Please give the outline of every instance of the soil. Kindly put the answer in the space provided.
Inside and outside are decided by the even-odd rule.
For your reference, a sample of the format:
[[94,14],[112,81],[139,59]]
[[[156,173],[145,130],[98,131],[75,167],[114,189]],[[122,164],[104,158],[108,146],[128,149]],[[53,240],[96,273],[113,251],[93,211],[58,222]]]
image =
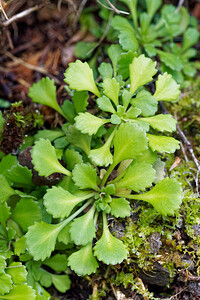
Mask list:
[[[1,0],[2,4],[8,19],[1,13],[0,18],[0,99],[7,100],[12,103],[22,100],[21,106],[15,109],[15,113],[23,110],[23,116],[38,109],[44,117],[44,126],[47,128],[53,128],[58,124],[62,124],[62,119],[50,108],[33,105],[28,95],[28,89],[35,82],[39,80],[44,76],[48,76],[54,79],[59,88],[57,94],[59,103],[62,103],[64,97],[66,96],[64,90],[63,74],[69,63],[75,61],[74,46],[78,41],[87,40],[94,41],[94,38],[87,32],[82,31],[79,24],[79,17],[84,6],[93,7],[95,12],[96,5],[95,1],[74,0],[65,1],[59,0],[35,0],[5,1]],[[163,267],[156,264],[153,275],[150,273],[141,272],[140,277],[142,281],[141,285],[144,289],[148,287],[149,291],[154,293],[158,299],[176,299],[189,300],[200,299],[200,278],[196,277],[192,278],[186,270],[182,272],[182,276],[177,277],[170,286],[170,289],[166,287],[169,283],[169,275]],[[3,132],[4,139],[0,149],[7,153],[16,154],[23,141],[25,135],[33,132],[40,127],[33,127],[33,120],[28,128],[16,127],[12,121],[12,117],[13,111],[8,110],[3,112],[7,117],[7,121],[10,125]],[[51,288],[49,291],[52,295],[52,299],[84,300],[88,299],[95,289],[95,283],[99,280],[96,276],[84,279],[73,274],[71,275],[72,284],[72,288],[64,295]],[[106,295],[102,295],[101,299],[111,300],[130,299],[149,299],[148,297],[144,298],[133,291],[129,288],[125,289],[120,286],[116,288],[109,286],[106,290]],[[185,1],[190,12],[200,20],[200,4],[198,0]],[[33,12],[26,14],[23,18],[17,19],[9,24],[9,20],[14,16],[21,12],[27,12],[29,8],[34,8]],[[158,235],[151,238],[151,242],[154,249],[159,247],[161,242]],[[162,1],[166,3],[172,3],[176,5],[178,1]],[[166,298],[165,294],[172,294],[171,298]],[[187,234],[182,239],[187,243]],[[200,48],[200,43],[195,47]],[[187,263],[192,263],[189,259]]]

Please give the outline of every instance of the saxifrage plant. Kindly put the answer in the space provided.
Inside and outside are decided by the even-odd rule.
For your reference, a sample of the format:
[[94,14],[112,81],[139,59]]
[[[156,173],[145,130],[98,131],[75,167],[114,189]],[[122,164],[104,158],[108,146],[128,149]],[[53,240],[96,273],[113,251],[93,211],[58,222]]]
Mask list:
[[194,77],[196,73],[195,62],[190,61],[197,55],[197,50],[193,46],[197,43],[199,36],[197,20],[193,17],[190,16],[186,8],[182,7],[178,10],[175,6],[166,4],[162,6],[162,0],[145,0],[146,6],[146,12],[140,5],[139,1],[135,0],[119,0],[128,6],[131,18],[129,19],[124,16],[116,16],[112,18],[111,25],[118,33],[119,42],[123,50],[120,52],[127,51],[126,57],[128,58],[133,57],[135,51],[139,54],[143,53],[151,57],[157,57],[161,64],[160,68],[163,73],[166,72],[170,73],[177,82],[182,83],[188,78]]
[[[150,204],[163,216],[171,215],[180,207],[182,196],[180,184],[173,178],[163,178],[159,171],[160,167],[160,160],[157,153],[172,153],[179,148],[179,142],[174,138],[162,135],[159,131],[171,132],[176,130],[176,122],[171,115],[156,114],[158,107],[158,101],[175,101],[180,93],[179,87],[170,74],[159,75],[156,81],[155,91],[152,95],[149,89],[149,85],[157,71],[155,67],[156,63],[142,55],[135,57],[129,67],[129,84],[125,83],[121,76],[117,75],[116,66],[117,54],[113,50],[110,56],[113,65],[102,63],[99,69],[102,81],[98,83],[94,82],[93,74],[88,64],[78,60],[70,65],[65,74],[65,80],[71,90],[72,102],[66,99],[61,107],[56,102],[56,88],[53,80],[44,78],[30,88],[29,96],[36,102],[50,106],[60,113],[67,121],[61,129],[51,130],[41,130],[34,136],[35,144],[31,151],[32,162],[39,175],[47,177],[53,174],[63,174],[55,181],[50,183],[50,189],[45,182],[42,187],[37,185],[34,172],[28,164],[29,169],[25,166],[20,165],[15,157],[10,154],[4,157],[0,164],[1,179],[0,184],[2,192],[0,198],[2,212],[0,222],[5,236],[4,247],[6,251],[9,243],[13,244],[15,254],[26,263],[29,275],[28,282],[35,290],[37,285],[47,287],[53,284],[59,291],[64,292],[69,288],[70,282],[67,269],[67,265],[79,275],[84,275],[96,272],[98,265],[98,260],[113,265],[120,263],[127,258],[128,252],[122,241],[113,236],[110,231],[107,216],[111,215],[117,218],[124,218],[131,215],[131,201],[136,200],[142,200]],[[53,271],[52,273],[46,271],[42,265],[48,265]],[[88,105],[89,90],[90,94],[90,104]],[[9,235],[5,228],[9,228]]]
[[[68,264],[77,274],[82,275],[90,274],[96,271],[98,264],[97,259],[107,264],[114,264],[121,263],[127,256],[127,251],[122,242],[113,236],[108,229],[107,214],[110,214],[117,218],[123,218],[130,215],[131,209],[128,199],[143,200],[153,205],[157,211],[164,215],[171,214],[178,208],[181,202],[181,189],[179,184],[174,178],[166,178],[158,182],[151,190],[144,192],[147,188],[151,187],[156,180],[156,171],[153,166],[157,159],[157,152],[173,152],[179,148],[179,142],[173,138],[149,133],[150,127],[156,130],[172,132],[176,130],[176,122],[171,115],[154,115],[157,110],[157,100],[170,101],[176,100],[179,94],[178,86],[171,76],[166,73],[157,77],[155,94],[151,95],[146,89],[141,87],[151,81],[156,73],[155,64],[152,60],[141,55],[130,64],[130,88],[126,88],[120,76],[112,77],[112,67],[99,67],[104,81],[97,86],[94,80],[92,72],[87,63],[77,61],[71,64],[65,74],[65,80],[71,89],[76,90],[73,97],[74,105],[67,99],[61,108],[57,106],[55,94],[50,93],[54,87],[53,82],[48,79],[44,79],[31,87],[29,95],[34,101],[49,105],[65,116],[71,124],[64,125],[66,139],[70,144],[64,154],[67,167],[63,166],[58,160],[55,149],[48,140],[42,139],[36,142],[31,153],[34,166],[41,176],[47,176],[58,171],[66,176],[62,183],[47,190],[44,196],[44,205],[48,213],[57,221],[53,224],[38,222],[30,227],[26,236],[28,249],[35,260],[43,260],[50,256],[56,245],[56,240],[66,243],[72,242],[78,246],[79,250],[68,257]],[[98,97],[96,101],[99,110],[97,115],[85,112],[87,95],[84,91],[89,91]],[[103,222],[102,237],[98,238],[97,231],[99,220]],[[121,164],[116,178],[109,178],[113,170],[119,164]],[[49,94],[50,98],[41,98],[41,92]]]

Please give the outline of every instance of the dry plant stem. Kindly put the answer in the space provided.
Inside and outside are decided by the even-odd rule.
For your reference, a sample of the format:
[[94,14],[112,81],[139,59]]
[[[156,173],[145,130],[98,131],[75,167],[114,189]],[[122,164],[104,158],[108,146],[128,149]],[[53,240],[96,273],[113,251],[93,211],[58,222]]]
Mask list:
[[[192,157],[193,161],[194,161],[197,168],[198,172],[200,172],[200,165],[198,160],[195,155],[191,144],[187,139],[185,135],[177,123],[177,130],[182,140],[185,144],[188,150]],[[169,113],[162,102],[159,102],[159,104],[161,108],[164,113],[165,114],[169,114]]]
[[87,2],[87,0],[82,0],[80,5],[76,14],[76,16],[73,23],[73,27],[76,27],[77,24],[83,9]]
[[21,59],[16,57],[9,52],[7,51],[6,50],[5,55],[8,57],[18,64],[20,64],[27,68],[40,73],[44,75],[47,75],[53,78],[57,84],[60,84],[60,81],[56,78],[54,76],[50,75],[46,69],[46,68],[33,65],[26,62]]
[[[144,293],[145,293],[145,287],[143,282],[141,278],[139,278],[138,276],[137,281],[141,288]],[[150,297],[146,296],[143,295],[144,300],[149,300],[149,298]]]
[[0,0],[0,12],[1,10],[6,20],[8,20],[8,16],[6,14],[2,4],[2,1]]
[[179,0],[179,2],[175,11],[176,15],[177,14],[184,3],[184,0]]
[[96,0],[100,5],[107,9],[112,10],[116,13],[119,14],[124,14],[128,15],[131,13],[123,11],[119,10],[108,0],[106,0],[109,5],[109,7],[102,3],[101,2],[100,0]]
[[22,18],[32,13],[33,12],[38,10],[44,6],[42,5],[37,5],[33,7],[23,11],[24,12],[21,12],[15,15],[6,21],[2,23],[4,27],[5,26],[9,26],[12,22],[17,21],[17,20]]
[[110,27],[110,23],[114,13],[113,10],[110,14],[105,30],[102,36],[99,40],[95,46],[96,47],[94,47],[89,51],[88,51],[87,55],[94,51],[102,42],[105,38]]
[[178,299],[177,296],[182,293],[182,292],[187,290],[189,288],[187,287],[184,288],[179,291],[179,292],[169,298],[165,299],[162,300],[169,300],[167,299],[172,300]]
[[199,173],[200,171],[200,166],[199,162],[196,157],[192,148],[192,146],[188,140],[187,139],[185,135],[181,129],[180,129],[179,125],[177,125],[177,129],[180,136],[183,141],[187,147],[187,148],[193,159],[198,170]]

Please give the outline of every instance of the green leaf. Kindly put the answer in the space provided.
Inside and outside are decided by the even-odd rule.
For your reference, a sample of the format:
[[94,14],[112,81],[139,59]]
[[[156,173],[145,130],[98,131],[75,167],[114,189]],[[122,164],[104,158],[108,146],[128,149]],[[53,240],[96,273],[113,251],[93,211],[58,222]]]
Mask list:
[[111,123],[115,125],[120,124],[121,124],[121,118],[116,114],[112,114],[110,120]]
[[97,173],[95,168],[88,164],[83,163],[76,165],[72,172],[73,177],[72,178],[78,188],[85,189],[90,188],[98,191],[99,189],[97,185]]
[[59,275],[53,274],[52,277],[52,281],[55,287],[59,292],[64,293],[68,290],[69,290],[71,285],[71,281],[68,275]]
[[87,42],[81,41],[75,44],[75,46],[74,53],[75,51],[75,56],[84,60],[89,58],[92,56],[92,52],[94,51],[90,51],[94,48],[95,48],[96,44],[95,42]]
[[49,257],[50,257],[52,251],[54,250],[57,237],[63,226],[63,224],[61,223],[56,225],[54,224],[49,224],[42,221],[43,222],[38,222],[31,226],[30,226],[28,231],[26,235],[26,241],[28,248],[29,252],[34,258],[34,260],[44,260]]
[[167,131],[169,132],[176,131],[176,127],[177,121],[171,116],[173,115],[167,114],[160,114],[155,116],[147,118],[142,118],[142,120],[148,122],[152,128],[162,131]]
[[11,291],[7,294],[3,296],[1,294],[0,298],[3,299],[24,300],[34,300],[36,299],[35,292],[32,288],[26,284],[22,284],[24,285],[13,285],[13,287]]
[[46,177],[56,172],[62,173],[68,176],[71,176],[71,172],[70,172],[61,165],[58,160],[56,154],[55,149],[51,144],[49,140],[41,139],[40,140],[36,142],[31,151],[32,161],[34,165],[34,169],[38,171],[40,176],[46,176]]
[[124,89],[122,96],[123,105],[125,110],[126,110],[131,100],[131,93],[129,91],[125,90]]
[[22,231],[27,231],[29,226],[33,225],[36,222],[38,222],[42,220],[42,216],[40,208],[37,202],[33,201],[32,199],[26,198],[22,198],[17,204],[12,213],[11,218],[17,222],[21,227],[24,230]]
[[35,280],[38,280],[41,284],[42,286],[46,287],[50,287],[52,284],[52,274],[42,268],[41,268],[39,264],[35,264],[35,268],[33,265],[32,270],[33,275],[34,273]]
[[145,194],[133,195],[134,199],[137,199],[145,201],[149,203],[154,206],[155,209],[160,213],[165,216],[168,215],[173,215],[175,211],[179,208],[182,201],[182,191],[179,183],[176,179],[172,178],[165,178],[165,179],[157,183],[155,187]]
[[76,115],[75,109],[73,103],[69,100],[67,98],[67,101],[66,99],[62,105],[62,110],[64,113],[67,120],[71,123],[73,123],[74,119]]
[[149,57],[153,57],[156,56],[157,50],[155,47],[150,44],[145,44],[143,45],[146,52]]
[[183,67],[182,61],[181,60],[178,56],[174,54],[169,52],[165,52],[160,50],[157,50],[157,52],[161,61],[167,66],[171,68],[173,70],[180,71]]
[[90,243],[87,245],[86,245],[83,247],[78,251],[69,256],[68,261],[68,266],[80,276],[91,275],[89,274],[95,273],[97,268],[98,268],[98,263],[92,252],[92,244]]
[[123,17],[117,16],[115,16],[111,21],[111,25],[114,29],[119,31],[120,32],[118,38],[119,36],[119,42],[124,50],[128,51],[130,50],[134,52],[135,51],[137,51],[139,45],[137,39],[135,35],[135,32],[128,20]]
[[120,45],[116,44],[113,44],[108,48],[107,53],[108,51],[108,55],[112,63],[114,70],[114,76],[116,76],[117,67],[118,63],[118,61],[122,52],[122,49]]
[[80,112],[85,112],[86,110],[86,108],[88,104],[88,102],[87,102],[89,97],[88,92],[84,91],[79,92],[75,91],[73,96],[72,98],[75,110],[77,114]]
[[148,15],[149,15],[151,19],[152,19],[156,12],[159,8],[161,6],[162,2],[161,0],[145,0],[147,8]]
[[7,172],[12,166],[17,164],[18,160],[17,162],[17,157],[10,154],[9,154],[4,157],[3,158],[0,163],[0,174],[4,175],[6,178]]
[[156,68],[155,70],[156,63],[149,58],[145,57],[143,54],[138,57],[136,57],[134,58],[132,63],[129,65],[130,75],[130,90],[131,94],[134,94],[137,89],[147,83],[151,81],[152,81],[153,77],[157,72]]
[[26,282],[27,278],[27,272],[25,266],[23,266],[21,262],[12,262],[6,269],[6,273],[10,275],[14,284],[19,285],[20,285]]
[[93,238],[97,237],[96,236],[96,229],[94,224],[94,220],[95,206],[93,206],[87,213],[82,216],[75,219],[72,221],[70,231],[71,239],[76,245],[85,245],[92,242]]
[[112,216],[113,214],[117,219],[118,217],[123,218],[127,217],[131,215],[131,208],[128,201],[123,198],[112,198],[112,202],[110,204],[111,212]]
[[105,96],[101,97],[97,99],[97,104],[100,109],[107,112],[114,113],[116,112],[110,100],[110,99]]
[[0,175],[0,191],[1,189],[0,198],[0,203],[3,203],[8,200],[9,197],[15,194],[16,194],[15,190],[11,188],[6,179],[3,175]]
[[59,129],[50,130],[46,130],[42,129],[44,130],[39,130],[34,136],[34,141],[37,141],[41,139],[41,138],[43,139],[47,139],[51,142],[60,137],[64,136],[64,132],[63,131]]
[[43,264],[46,265],[52,269],[57,272],[62,272],[66,271],[67,267],[67,260],[66,255],[62,254],[59,254],[59,253],[44,261]]
[[195,67],[192,66],[191,63],[186,63],[188,64],[184,64],[183,72],[186,76],[193,77],[196,75],[197,71],[195,68]]
[[151,116],[155,114],[158,108],[158,103],[155,98],[155,97],[150,94],[150,93],[146,91],[142,91],[138,93],[137,93],[136,97],[131,99],[131,104],[136,107],[140,109],[141,110],[141,114],[145,117]]
[[145,161],[144,162],[152,164],[156,162],[158,158],[157,153],[152,151],[151,148],[146,149],[144,152],[140,153],[140,155],[138,155],[136,159],[137,159],[138,163],[139,162]]
[[102,77],[103,81],[106,78],[110,78],[110,80],[113,76],[113,70],[111,64],[109,63],[102,62],[99,68],[98,69],[99,72]]
[[180,93],[179,87],[180,87],[172,77],[172,75],[165,73],[163,75],[159,75],[158,78],[158,80],[156,82],[156,90],[154,96],[155,97],[157,101],[171,101],[176,100]]
[[151,187],[155,179],[155,171],[150,163],[133,161],[129,167],[128,167],[127,171],[124,176],[120,181],[115,184],[116,188],[126,188],[131,189],[136,192],[143,191],[147,188]]
[[15,184],[12,184],[16,187],[33,187],[32,176],[32,171],[25,167],[22,166],[18,164],[16,165],[11,166],[7,173],[7,179],[11,182]]
[[51,297],[49,293],[44,289],[43,288],[38,282],[35,282],[34,287],[35,292],[36,290],[36,300],[51,300]]
[[111,78],[108,78],[104,79],[104,80],[102,85],[104,90],[104,94],[113,101],[113,102],[116,106],[116,108],[119,103],[118,96],[119,98],[119,84],[116,80],[115,78],[109,79]]
[[10,291],[12,287],[12,283],[11,276],[7,274],[0,274],[0,299],[2,298],[2,294],[3,296],[4,294],[9,292]]
[[159,136],[153,135],[151,134],[147,134],[147,136],[149,140],[149,145],[152,150],[155,151],[162,153],[166,153],[165,152],[169,153],[173,153],[180,148],[179,144],[181,143],[177,140],[171,137]]
[[63,243],[67,245],[71,242],[70,233],[69,234],[70,227],[70,223],[68,224],[62,229],[58,235],[58,241]]
[[110,151],[110,147],[114,136],[115,134],[116,128],[115,128],[110,135],[105,144],[101,147],[100,148],[91,150],[89,154],[89,158],[98,166],[107,166],[113,162],[113,157]]
[[190,20],[190,16],[187,8],[183,6],[182,5],[179,11],[180,15],[181,13],[181,18],[180,23],[179,23],[181,28],[181,32],[185,32],[189,24]]
[[38,103],[49,106],[50,107],[57,111],[62,115],[64,116],[64,114],[61,109],[57,102],[56,97],[56,88],[54,80],[52,80],[47,77],[45,78],[43,78],[38,82],[32,85],[32,87],[30,87],[28,96],[33,100],[31,101]]
[[71,171],[72,171],[76,164],[79,164],[83,162],[81,154],[79,152],[72,149],[67,149],[64,154],[64,156],[67,168],[68,169]]
[[[3,108],[9,108],[11,104],[10,101],[5,100],[0,98],[0,106],[1,110]],[[0,129],[1,131],[1,127]]]
[[[57,158],[61,159],[62,155],[62,149],[67,147],[69,144],[69,143],[66,138],[67,137],[62,136],[64,137],[57,138],[54,142],[54,146],[56,149],[55,148]],[[60,152],[56,150],[61,149],[61,152]]]
[[[146,149],[147,149],[147,140],[146,135],[142,128],[138,126],[135,124],[128,123],[124,123],[119,126],[119,128],[115,134],[113,142],[114,142],[114,154],[113,163],[114,161],[116,165],[117,164],[121,161],[127,159],[133,159]],[[140,141],[140,143],[137,142]]]
[[18,256],[23,253],[25,253],[26,249],[26,244],[25,246],[26,240],[26,239],[24,235],[18,239],[14,242],[14,254]]
[[123,243],[112,235],[109,230],[108,227],[107,222],[107,218],[105,213],[103,213],[103,233],[101,237],[96,243],[94,249],[94,255],[97,256],[98,260],[102,261],[106,264],[109,264],[114,265],[120,263],[125,259],[127,258],[127,254],[128,252],[125,247]]
[[131,107],[127,112],[126,114],[126,118],[130,119],[134,119],[138,117],[141,113],[141,110],[140,109],[135,107]]
[[86,192],[88,193],[84,193],[81,195],[73,195],[67,191],[60,187],[53,186],[52,188],[47,190],[47,192],[44,196],[44,204],[48,213],[50,213],[55,218],[59,218],[59,217],[63,218],[69,216],[72,211],[77,204],[91,197],[92,197],[93,194]]
[[110,147],[111,141],[109,140],[101,147],[100,148],[91,150],[88,157],[98,166],[107,166],[113,162],[113,157],[110,151]]
[[1,256],[0,257],[0,274],[4,274],[5,272],[4,271],[6,267],[7,264],[6,263],[5,257]]
[[7,204],[6,202],[4,203],[0,203],[0,222],[3,226],[5,229],[6,225],[6,222],[10,215],[10,208]]
[[183,40],[181,52],[183,52],[198,42],[199,37],[199,33],[197,29],[195,28],[190,28],[192,27],[188,28],[184,33],[183,36]]
[[110,122],[110,120],[104,119],[99,118],[87,112],[85,113],[79,113],[79,115],[75,118],[76,124],[75,123],[76,128],[80,130],[82,133],[91,135],[96,134],[99,128],[106,123]]
[[121,53],[121,54],[118,61],[117,67],[117,71],[118,75],[120,75],[124,78],[122,79],[127,79],[129,76],[129,65],[132,63],[133,59],[136,55],[136,53],[132,51],[128,51],[127,53]]
[[70,63],[68,68],[65,73],[65,77],[64,81],[69,84],[69,87],[78,91],[89,91],[96,95],[97,97],[101,97],[98,89],[95,83],[92,70],[89,66],[87,62],[81,62],[80,60],[76,60],[74,63]]
[[81,149],[88,155],[88,154],[90,150],[91,138],[92,137],[86,134],[81,133],[78,129],[75,128],[75,126],[70,125],[67,130],[66,133],[66,137],[69,143]]

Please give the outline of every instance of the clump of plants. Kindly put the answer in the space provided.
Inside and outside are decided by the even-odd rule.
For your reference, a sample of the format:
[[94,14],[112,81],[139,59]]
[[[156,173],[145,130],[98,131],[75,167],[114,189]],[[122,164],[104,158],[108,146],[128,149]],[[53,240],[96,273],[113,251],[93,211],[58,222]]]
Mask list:
[[190,17],[186,8],[182,6],[179,10],[176,6],[166,4],[161,7],[162,3],[161,0],[157,1],[145,0],[146,8],[141,8],[138,0],[120,0],[128,6],[131,17],[130,19],[120,16],[115,16],[111,21],[111,26],[119,32],[118,36],[120,44],[123,50],[127,51],[127,58],[134,55],[134,52],[140,53],[144,53],[150,57],[157,57],[161,64],[160,68],[163,73],[166,72],[170,73],[177,82],[182,83],[188,78],[194,77],[196,73],[195,63],[190,61],[192,59],[197,55],[197,50],[191,47],[197,43],[199,36],[197,20],[193,17]]
[[[21,261],[25,262],[29,273],[28,284],[35,289],[39,286],[49,287],[52,283],[60,292],[64,292],[70,287],[69,268],[81,276],[96,273],[100,262],[109,265],[119,264],[129,256],[125,243],[110,233],[108,215],[120,220],[131,215],[132,202],[142,200],[145,206],[164,216],[172,215],[179,209],[182,199],[182,191],[179,183],[175,178],[161,177],[159,164],[158,153],[174,153],[179,147],[179,141],[171,137],[163,135],[163,132],[169,133],[176,130],[176,121],[171,115],[157,114],[159,100],[170,102],[177,100],[180,92],[179,87],[170,74],[159,75],[155,82],[155,93],[150,93],[149,86],[157,72],[156,63],[143,55],[133,58],[129,68],[128,84],[117,72],[116,65],[118,57],[116,46],[111,46],[110,56],[112,64],[102,63],[98,69],[102,79],[98,82],[94,81],[93,73],[89,65],[78,60],[70,65],[65,74],[65,78],[72,100],[65,100],[61,107],[57,104],[55,82],[45,77],[30,88],[29,95],[34,102],[50,106],[61,114],[67,120],[61,129],[40,131],[34,136],[35,142],[31,150],[31,156],[25,155],[25,162],[21,166],[16,157],[10,154],[4,157],[0,164],[0,184],[2,192],[0,197],[1,209],[1,226],[4,251],[11,250],[11,255],[18,255]],[[38,186],[32,182],[32,170],[30,161],[40,176],[48,177],[53,174],[63,174],[57,182]],[[20,153],[20,163],[25,152]],[[50,269],[46,270],[47,265]]]

